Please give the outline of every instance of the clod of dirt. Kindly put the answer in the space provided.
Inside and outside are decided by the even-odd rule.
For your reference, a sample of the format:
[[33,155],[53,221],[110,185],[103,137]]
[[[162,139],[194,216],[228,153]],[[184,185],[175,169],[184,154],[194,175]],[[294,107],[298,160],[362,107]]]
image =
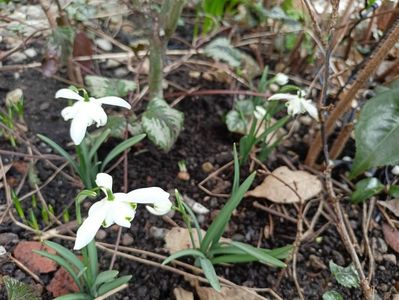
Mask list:
[[[291,171],[288,167],[284,166],[274,170],[271,175],[267,176],[263,182],[253,190],[247,192],[246,196],[251,196],[261,198],[266,198],[271,201],[277,203],[295,203],[301,200],[305,201],[314,197],[322,191],[322,185],[319,179],[315,176],[303,171]],[[301,196],[301,199],[297,196]]]
[[237,288],[230,288],[224,287],[222,288],[220,293],[219,293],[215,290],[213,288],[203,287],[199,287],[199,285],[196,289],[198,295],[200,300],[210,300],[208,299],[217,300],[222,300],[226,299],[233,300],[243,300],[241,299],[250,300],[254,300],[258,298],[256,295],[249,292],[243,289]]
[[52,254],[57,254],[54,250],[41,244],[42,243],[31,241],[21,241],[16,247],[13,252],[16,259],[23,263],[26,267],[36,274],[53,272],[58,268],[55,262],[47,258],[41,256],[33,252],[33,250],[39,250],[46,251]]
[[174,289],[173,292],[176,299],[177,300],[194,300],[194,296],[192,292],[182,289],[184,288],[178,287]]
[[388,225],[389,224],[384,223],[382,226],[383,231],[385,240],[390,247],[398,253],[399,253],[399,230],[395,229]]
[[79,291],[78,287],[71,276],[70,275],[64,268],[60,268],[55,274],[49,285],[46,286],[47,290],[52,293],[54,297],[58,297],[69,293],[74,293]]

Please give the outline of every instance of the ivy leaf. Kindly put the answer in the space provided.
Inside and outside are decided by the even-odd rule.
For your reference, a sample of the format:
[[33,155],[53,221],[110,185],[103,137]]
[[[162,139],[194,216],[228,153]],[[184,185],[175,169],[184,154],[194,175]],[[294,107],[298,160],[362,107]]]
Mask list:
[[354,192],[352,193],[351,198],[352,203],[361,203],[365,201],[371,197],[383,191],[384,190],[384,186],[377,178],[373,177],[371,178],[367,178],[360,181],[356,183],[356,188]]
[[360,117],[355,129],[356,147],[356,154],[350,176],[353,179],[369,168],[387,165],[394,165],[399,163],[399,152],[397,148],[399,137],[399,88],[395,88],[378,94],[367,102],[362,109],[360,113]]
[[8,276],[5,276],[1,278],[3,282],[7,291],[8,299],[11,300],[39,300],[38,293],[31,285],[21,282],[15,279]]
[[167,102],[162,99],[156,98],[149,102],[147,109],[144,113],[142,119],[142,124],[144,131],[152,142],[166,152],[170,150],[177,139],[183,126],[184,117],[183,113],[170,107]]
[[334,290],[330,290],[330,291],[325,292],[322,297],[323,300],[344,300],[343,296],[338,292]]
[[358,274],[356,270],[352,264],[346,267],[342,267],[336,264],[331,260],[330,259],[329,266],[330,270],[333,275],[339,284],[345,287],[351,288],[352,287],[358,288],[360,283],[359,275]]
[[88,75],[84,77],[89,91],[92,96],[98,98],[108,96],[114,96],[123,97],[128,95],[128,94],[136,89],[136,84],[134,81],[108,78],[100,76]]

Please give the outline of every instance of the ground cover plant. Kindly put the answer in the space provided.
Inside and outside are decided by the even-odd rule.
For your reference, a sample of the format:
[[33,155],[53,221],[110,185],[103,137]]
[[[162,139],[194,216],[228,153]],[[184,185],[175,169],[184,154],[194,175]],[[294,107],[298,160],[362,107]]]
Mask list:
[[245,1],[171,0],[160,1],[84,0],[0,0],[0,299],[258,299],[399,299],[399,268],[397,263],[399,248],[399,151],[399,2],[392,0],[332,1],[302,0]]

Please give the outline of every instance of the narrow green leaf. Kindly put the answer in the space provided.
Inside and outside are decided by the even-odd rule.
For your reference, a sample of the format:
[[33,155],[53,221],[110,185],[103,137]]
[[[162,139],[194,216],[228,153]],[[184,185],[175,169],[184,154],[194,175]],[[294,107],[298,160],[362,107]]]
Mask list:
[[119,271],[115,270],[110,270],[106,271],[99,273],[94,283],[95,286],[98,286],[104,283],[108,282],[112,280],[118,275]]
[[91,273],[91,278],[95,279],[97,277],[98,271],[98,259],[97,250],[94,239],[86,246],[86,247],[88,255],[89,265],[89,270]]
[[106,129],[96,138],[95,142],[91,147],[89,154],[89,160],[91,161],[98,150],[103,143],[107,138],[111,131],[110,129]]
[[242,199],[244,195],[251,185],[256,175],[255,171],[244,181],[238,189],[236,193],[234,193],[222,209],[218,215],[209,227],[200,247],[201,251],[204,252],[208,251],[210,246],[217,244],[225,229],[226,225],[229,221],[231,217],[232,212],[238,205]]
[[210,260],[206,258],[200,257],[199,259],[201,267],[203,271],[205,276],[209,282],[212,287],[217,291],[220,292],[221,290],[220,283],[214,268],[211,261]]
[[71,264],[75,266],[78,270],[78,272],[81,272],[85,268],[83,264],[79,258],[70,251],[70,250],[63,246],[54,242],[50,241],[46,240],[48,241],[44,241],[44,244],[49,247],[55,250],[57,253]]
[[371,178],[367,178],[360,181],[356,183],[356,187],[354,192],[352,193],[351,198],[352,203],[357,203],[357,204],[361,203],[365,201],[371,197],[378,194],[384,190],[384,186],[377,178],[373,177]]
[[38,134],[37,136],[43,141],[46,143],[62,156],[68,161],[74,170],[75,172],[79,174],[79,170],[78,166],[75,161],[70,154],[67,153],[63,148],[53,141],[45,136]]
[[86,294],[82,293],[71,293],[73,294],[69,294],[58,297],[53,300],[91,300],[94,298]]
[[205,258],[205,256],[201,251],[194,249],[185,249],[174,253],[167,258],[162,262],[163,265],[167,264],[172,261],[176,259],[181,257],[186,256],[200,257]]
[[237,191],[239,187],[240,175],[240,165],[237,152],[236,145],[237,144],[233,144],[233,149],[234,167],[234,173],[232,190],[232,194],[235,194]]
[[33,252],[45,257],[46,257],[54,261],[65,269],[71,276],[79,288],[81,290],[82,290],[82,286],[80,281],[77,275],[71,266],[66,260],[59,256],[51,254],[45,251],[39,250],[32,250]]
[[279,267],[286,267],[286,264],[261,250],[250,245],[239,242],[232,241],[230,244],[242,250],[248,254],[253,256],[259,260],[261,262],[270,266]]
[[130,138],[119,144],[108,154],[101,165],[101,171],[104,171],[105,168],[108,164],[110,162],[117,156],[124,151],[128,149],[145,138],[146,134],[141,134]]
[[99,287],[98,291],[97,292],[98,296],[100,296],[122,285],[128,282],[132,277],[131,275],[126,275],[128,276],[123,276],[116,279],[110,282],[105,283]]

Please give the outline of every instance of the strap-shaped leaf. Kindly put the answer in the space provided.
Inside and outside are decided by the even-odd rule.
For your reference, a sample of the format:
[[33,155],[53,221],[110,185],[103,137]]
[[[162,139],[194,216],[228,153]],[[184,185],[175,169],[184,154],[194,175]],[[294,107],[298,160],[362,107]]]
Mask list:
[[74,170],[75,172],[79,174],[79,170],[78,166],[75,161],[70,154],[67,153],[63,148],[53,141],[47,137],[40,134],[36,135],[43,141],[46,143],[57,152],[67,160],[70,164]]
[[68,249],[61,245],[53,242],[51,241],[44,241],[44,244],[49,247],[53,249],[62,257],[77,268],[79,273],[83,271],[85,267],[84,266],[80,259],[75,255]]
[[97,290],[97,295],[100,296],[122,285],[128,282],[132,277],[131,275],[127,275],[118,278],[110,282],[105,283],[99,287],[98,292]]
[[167,264],[172,261],[178,258],[185,256],[189,256],[206,258],[204,254],[200,251],[195,249],[183,249],[185,250],[178,251],[171,255],[162,262],[163,265]]
[[94,283],[94,285],[98,286],[104,283],[108,282],[112,280],[118,275],[119,271],[115,270],[110,270],[102,272],[97,276],[97,277]]
[[39,250],[32,250],[33,252],[45,257],[46,257],[54,261],[65,269],[71,276],[79,288],[81,290],[82,290],[82,286],[80,281],[77,275],[71,266],[66,260],[59,256],[51,254],[45,251]]
[[210,246],[217,244],[225,229],[226,225],[229,221],[231,217],[233,210],[236,208],[251,185],[256,175],[255,171],[244,181],[235,193],[234,193],[215,219],[211,224],[208,229],[206,234],[201,244],[201,251],[204,252],[208,251]]
[[91,300],[94,298],[86,294],[82,293],[71,293],[73,294],[64,295],[56,298],[53,300]]
[[107,155],[103,162],[101,166],[101,171],[103,171],[108,164],[110,162],[117,156],[124,151],[128,149],[145,138],[146,134],[141,134],[130,138],[119,144]]
[[220,283],[212,263],[209,259],[201,257],[199,259],[201,267],[203,271],[205,276],[208,280],[210,284],[216,291],[220,292],[221,290]]
[[94,156],[97,152],[97,151],[109,135],[111,131],[110,129],[107,129],[103,131],[96,139],[90,150],[89,155],[89,160],[91,161]]
[[279,267],[286,267],[286,264],[261,250],[250,245],[239,242],[232,241],[231,244],[232,245],[242,250],[248,254],[251,255],[256,258],[262,263],[272,266]]

